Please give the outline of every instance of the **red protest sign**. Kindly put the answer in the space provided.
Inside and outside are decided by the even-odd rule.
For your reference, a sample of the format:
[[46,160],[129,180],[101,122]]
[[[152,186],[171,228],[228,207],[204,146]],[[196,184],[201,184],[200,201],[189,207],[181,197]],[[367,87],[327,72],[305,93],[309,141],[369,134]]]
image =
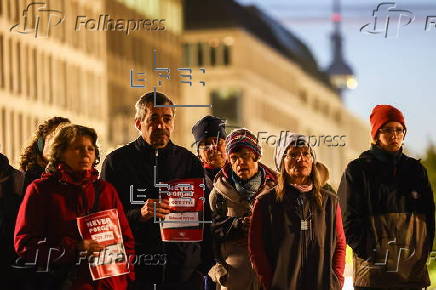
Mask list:
[[203,240],[203,222],[204,198],[203,179],[199,178],[192,179],[180,179],[169,182],[166,183],[167,187],[163,189],[160,188],[161,199],[168,199],[170,209],[170,213],[166,215],[164,220],[160,224],[162,241],[169,242],[198,242]]
[[118,209],[110,209],[90,214],[86,216],[77,218],[77,223],[81,237],[85,240],[90,239],[94,240],[100,243],[104,248],[98,256],[88,262],[91,275],[93,280],[97,280],[109,277],[123,275],[129,273],[129,267],[123,241],[123,239],[118,217]]

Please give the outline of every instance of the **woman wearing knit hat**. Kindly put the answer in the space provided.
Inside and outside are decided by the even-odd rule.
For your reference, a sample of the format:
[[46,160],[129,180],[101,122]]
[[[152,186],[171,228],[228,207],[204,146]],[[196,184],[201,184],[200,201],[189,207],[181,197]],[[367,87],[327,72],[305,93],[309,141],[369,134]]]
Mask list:
[[429,277],[426,264],[428,256],[432,248],[435,226],[434,213],[435,209],[432,190],[428,180],[426,170],[419,161],[404,154],[402,150],[402,146],[406,132],[406,128],[403,114],[393,106],[387,105],[377,105],[370,114],[371,132],[373,143],[370,150],[363,152],[359,158],[349,163],[342,178],[339,190],[344,216],[344,226],[347,242],[354,252],[354,289],[421,289],[430,285]]
[[257,197],[252,216],[249,235],[249,248],[251,261],[264,289],[285,290],[320,290],[341,289],[344,281],[343,274],[345,263],[345,250],[346,246],[341,217],[341,213],[336,194],[326,182],[329,176],[327,168],[322,164],[316,161],[316,156],[306,137],[298,134],[294,134],[279,142],[276,148],[275,161],[279,173],[277,186],[268,192]]
[[231,132],[226,139],[226,149],[229,160],[215,178],[214,187],[209,197],[210,206],[213,212],[212,217],[212,228],[217,247],[215,255],[217,263],[209,272],[210,277],[218,284],[218,289],[235,290],[254,290],[261,289],[251,265],[248,254],[248,231],[252,206],[256,196],[271,189],[276,183],[276,173],[258,161],[261,156],[261,148],[255,136],[248,129],[238,129]]

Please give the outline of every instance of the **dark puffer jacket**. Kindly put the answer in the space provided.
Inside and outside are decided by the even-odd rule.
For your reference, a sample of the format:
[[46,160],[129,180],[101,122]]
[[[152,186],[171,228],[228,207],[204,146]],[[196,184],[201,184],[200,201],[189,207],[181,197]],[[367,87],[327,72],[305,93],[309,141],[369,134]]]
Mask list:
[[435,225],[433,193],[425,169],[418,160],[404,155],[401,151],[394,153],[387,152],[374,145],[371,150],[363,152],[359,158],[349,163],[342,178],[339,190],[342,203],[344,226],[347,242],[354,251],[354,286],[361,287],[375,287],[422,288],[430,285],[426,262],[431,249],[434,236]]
[[[124,207],[135,238],[137,255],[151,255],[155,257],[161,257],[162,263],[154,263],[146,265],[136,264],[137,280],[137,287],[148,287],[152,288],[154,283],[158,284],[162,289],[196,289],[197,282],[202,279],[198,272],[202,270],[201,259],[201,243],[162,243],[159,225],[152,219],[145,222],[140,220],[141,215],[140,211],[144,201],[149,198],[159,198],[158,188],[153,183],[170,181],[176,179],[203,178],[203,169],[201,163],[193,153],[182,147],[174,144],[170,141],[166,147],[161,149],[154,149],[140,137],[134,141],[110,153],[104,162],[102,168],[102,178],[113,184],[117,190]],[[154,169],[156,167],[156,181]]]

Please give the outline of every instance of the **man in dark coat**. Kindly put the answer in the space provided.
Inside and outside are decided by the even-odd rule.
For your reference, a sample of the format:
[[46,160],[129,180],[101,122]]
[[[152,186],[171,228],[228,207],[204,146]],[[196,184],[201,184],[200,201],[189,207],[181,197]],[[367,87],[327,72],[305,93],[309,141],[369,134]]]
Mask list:
[[402,150],[402,146],[406,130],[403,114],[397,109],[389,105],[379,105],[374,108],[370,118],[372,130],[371,134],[374,142],[370,150],[363,152],[359,158],[349,163],[342,178],[339,190],[343,211],[344,228],[348,245],[354,250],[354,276],[353,282],[355,289],[364,290],[385,288],[394,289],[421,289],[430,285],[429,277],[426,264],[429,254],[432,249],[435,227],[435,207],[433,199],[433,194],[425,169],[418,160],[405,155]]
[[[225,150],[225,140],[226,136],[225,125],[225,120],[212,116],[205,116],[196,123],[192,129],[192,133],[195,139],[195,144],[197,147],[198,156],[204,168],[205,192],[205,210],[204,221],[212,221],[210,206],[208,202],[210,193],[213,188],[213,184],[215,176],[221,169],[227,161],[227,154]],[[206,272],[214,265],[214,251],[212,234],[209,223],[205,223],[205,231],[202,255],[202,262],[203,267]],[[215,283],[211,279],[209,276],[205,276],[206,290],[212,289],[216,289]],[[216,249],[219,245],[215,245],[215,253]]]
[[201,261],[201,243],[163,243],[160,234],[159,224],[154,222],[154,202],[156,206],[156,218],[162,218],[169,213],[168,202],[159,202],[159,192],[155,184],[176,179],[197,178],[203,178],[203,170],[200,162],[194,154],[183,147],[175,145],[170,139],[174,126],[174,107],[153,105],[173,105],[172,101],[165,95],[157,92],[146,94],[140,98],[136,104],[135,126],[142,133],[136,140],[110,153],[104,162],[102,168],[102,177],[114,185],[118,191],[135,238],[136,244],[136,252],[139,258],[135,265],[136,275],[136,289],[153,289],[155,284],[158,289],[197,290],[203,287],[203,274],[199,272]]
[[0,153],[0,272],[4,278],[3,284],[6,288],[11,287],[17,288],[16,279],[17,272],[13,270],[11,266],[18,257],[15,252],[13,244],[15,222],[22,197],[21,190],[24,178],[21,172],[9,165],[9,159],[4,155]]
[[198,121],[192,128],[192,133],[195,139],[195,145],[197,145],[198,154],[199,158],[202,163],[204,170],[206,190],[207,194],[213,189],[213,183],[215,176],[225,164],[227,160],[227,155],[225,149],[225,140],[226,136],[225,125],[225,120],[212,116],[206,116]]

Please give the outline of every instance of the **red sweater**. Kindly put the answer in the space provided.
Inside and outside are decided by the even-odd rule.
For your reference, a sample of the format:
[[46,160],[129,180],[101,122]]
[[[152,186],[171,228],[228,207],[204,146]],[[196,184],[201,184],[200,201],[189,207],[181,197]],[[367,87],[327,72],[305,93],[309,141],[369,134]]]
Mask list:
[[[39,267],[45,269],[49,265],[73,265],[79,262],[78,244],[82,239],[77,228],[76,219],[80,213],[87,209],[91,209],[94,203],[95,193],[93,182],[100,182],[99,210],[117,209],[125,248],[127,255],[134,255],[134,239],[117,193],[112,185],[98,178],[98,173],[95,169],[86,173],[80,178],[74,180],[66,168],[60,166],[58,174],[44,174],[41,179],[36,180],[27,187],[26,193],[20,207],[16,223],[14,241],[16,252],[27,261],[35,261]],[[133,264],[130,264],[130,274],[93,281],[91,277],[88,265],[83,258],[78,269],[78,277],[73,284],[73,289],[127,289],[129,280],[134,280]]]
[[[260,209],[259,201],[256,201],[251,219],[249,238],[249,244],[250,258],[254,269],[261,283],[265,289],[270,289],[273,277],[273,270],[266,253],[262,233],[263,233],[262,226],[262,222],[264,218]],[[343,287],[344,281],[344,276],[346,248],[346,241],[342,222],[341,209],[338,203],[335,218],[336,222],[335,226],[336,232],[336,245],[334,254],[332,260],[333,269]]]

